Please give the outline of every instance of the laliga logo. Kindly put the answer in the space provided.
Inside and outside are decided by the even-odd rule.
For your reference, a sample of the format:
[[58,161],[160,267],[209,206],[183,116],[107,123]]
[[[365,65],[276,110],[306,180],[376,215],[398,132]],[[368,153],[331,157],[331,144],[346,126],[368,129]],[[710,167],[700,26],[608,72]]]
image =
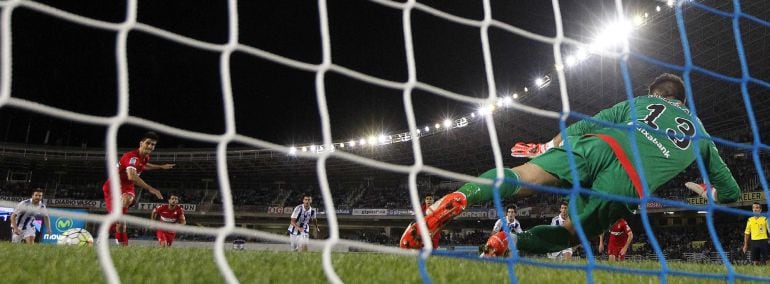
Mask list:
[[73,224],[73,222],[70,218],[64,217],[58,217],[55,223],[56,224],[56,228],[60,233],[65,231],[71,228]]

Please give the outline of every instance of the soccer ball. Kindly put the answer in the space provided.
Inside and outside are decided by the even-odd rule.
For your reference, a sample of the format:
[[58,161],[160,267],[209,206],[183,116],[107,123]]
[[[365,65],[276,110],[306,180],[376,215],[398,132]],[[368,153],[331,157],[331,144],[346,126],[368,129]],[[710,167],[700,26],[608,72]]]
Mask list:
[[94,240],[91,234],[87,230],[80,228],[73,228],[66,231],[60,235],[57,244],[60,245],[69,245],[86,246],[90,246],[93,244]]

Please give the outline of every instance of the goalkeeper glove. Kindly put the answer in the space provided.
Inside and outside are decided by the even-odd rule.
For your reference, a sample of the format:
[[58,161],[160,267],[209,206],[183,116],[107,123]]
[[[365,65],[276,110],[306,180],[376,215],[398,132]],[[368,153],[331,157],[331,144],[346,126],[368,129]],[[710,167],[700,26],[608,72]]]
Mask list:
[[[709,199],[707,197],[707,193],[706,185],[704,184],[697,184],[693,182],[688,182],[684,184],[686,185],[685,186],[692,191],[705,199]],[[711,196],[714,201],[717,201],[717,193],[716,189],[712,186],[711,186],[708,191],[709,193],[710,191]]]
[[553,142],[549,142],[544,144],[535,143],[531,143],[517,142],[511,149],[511,156],[516,157],[520,157],[533,158],[538,156],[545,152],[549,149],[553,147]]

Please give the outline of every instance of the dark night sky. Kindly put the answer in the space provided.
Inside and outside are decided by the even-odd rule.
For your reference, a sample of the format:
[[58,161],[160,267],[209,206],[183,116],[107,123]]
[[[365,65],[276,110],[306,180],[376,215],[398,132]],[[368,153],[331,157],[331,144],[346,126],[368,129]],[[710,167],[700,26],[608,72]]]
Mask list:
[[[19,6],[13,13],[13,96],[68,110],[103,116],[115,115],[117,109],[116,32],[82,26]],[[138,31],[131,31],[128,41],[130,96],[130,114],[187,130],[216,134],[224,133],[224,114],[219,68],[219,53],[194,48]],[[284,145],[321,141],[321,128],[315,92],[315,73],[292,68],[238,51],[230,57],[237,133]],[[338,65],[387,80],[402,82],[407,79],[401,11],[368,1],[328,0],[333,62]],[[485,97],[487,88],[478,29],[451,22],[414,9],[412,17],[418,81],[468,96]],[[316,64],[321,63],[321,42],[317,1],[238,1],[240,43],[295,60]],[[340,141],[375,133],[401,131],[407,128],[401,91],[372,85],[330,71],[326,76],[327,98],[334,139]],[[227,41],[227,7],[225,1],[178,1],[138,1],[138,22],[206,42],[222,44]],[[497,90],[519,90],[537,76],[551,72],[553,60],[551,45],[527,39],[493,27],[489,32]],[[80,124],[3,106],[0,111],[0,141],[25,143],[29,126],[29,144],[43,144],[46,132],[50,131],[48,144],[70,146],[103,147],[106,127]],[[551,1],[492,1],[494,19],[547,36],[555,35]],[[566,36],[587,42],[590,33],[615,12],[613,1],[561,1]],[[418,124],[427,124],[474,111],[476,107],[417,90],[413,97]],[[124,1],[84,1],[39,1],[48,5],[84,16],[118,23],[125,17]],[[482,1],[419,1],[444,12],[472,19],[483,19]],[[132,147],[141,128],[126,126],[119,131],[121,147]],[[211,146],[183,138],[164,136],[163,147]],[[656,1],[625,1],[630,8],[654,6]]]

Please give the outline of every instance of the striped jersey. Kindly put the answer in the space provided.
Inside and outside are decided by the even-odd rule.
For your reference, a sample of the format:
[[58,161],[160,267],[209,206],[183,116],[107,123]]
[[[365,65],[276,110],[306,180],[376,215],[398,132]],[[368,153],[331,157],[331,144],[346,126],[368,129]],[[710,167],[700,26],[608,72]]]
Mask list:
[[[17,216],[17,225],[20,230],[24,230],[30,228],[28,227],[33,226],[33,221],[40,217],[48,215],[44,202],[41,200],[37,205],[33,204],[32,199],[27,199],[20,202],[15,208],[14,212]],[[30,211],[29,208],[37,208],[43,210],[40,212]]]
[[567,220],[561,217],[563,216],[560,215],[556,215],[552,220],[551,225],[558,226],[564,226],[564,224],[566,221]]
[[[310,232],[310,220],[316,218],[316,209],[312,207],[305,209],[302,204],[295,207],[293,212],[291,216],[292,219],[296,219],[296,223],[303,228],[302,233],[306,234]],[[300,234],[294,226],[290,225],[288,229],[290,234]]]
[[[508,222],[508,225],[511,233],[513,233],[518,234],[523,232],[523,230],[518,220],[514,219],[513,221]],[[502,218],[497,220],[493,228],[493,233],[495,233],[501,231],[503,227],[503,220]]]

